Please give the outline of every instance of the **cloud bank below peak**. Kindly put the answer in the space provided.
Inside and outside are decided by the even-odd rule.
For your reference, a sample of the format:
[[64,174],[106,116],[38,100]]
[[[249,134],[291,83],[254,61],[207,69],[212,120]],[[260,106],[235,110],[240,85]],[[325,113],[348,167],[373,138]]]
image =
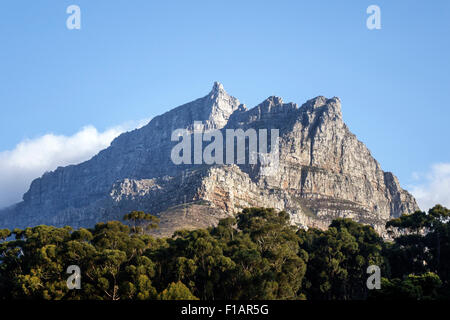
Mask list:
[[100,133],[95,127],[90,125],[84,127],[74,134],[70,136],[58,135],[51,133],[32,139],[27,139],[17,144],[14,150],[0,151],[0,208],[6,207],[21,201],[23,195],[28,189],[31,182],[36,178],[42,176],[45,172],[54,170],[59,166],[65,166],[73,164],[77,164],[88,160],[100,151],[106,148],[111,144],[112,140],[124,132],[141,127],[149,122],[150,119],[145,119],[138,121],[130,121],[120,125],[107,129]]
[[427,211],[435,205],[440,204],[450,209],[450,163],[437,163],[432,165],[427,173],[415,173],[413,177],[417,180],[416,184],[409,186],[409,189],[416,199],[421,210]]

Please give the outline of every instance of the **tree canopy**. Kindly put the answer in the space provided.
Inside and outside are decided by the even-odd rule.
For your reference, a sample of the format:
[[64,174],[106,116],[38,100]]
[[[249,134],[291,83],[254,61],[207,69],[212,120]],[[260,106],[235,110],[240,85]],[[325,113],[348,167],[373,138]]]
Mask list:
[[[236,216],[221,220],[216,227],[193,230],[180,230],[167,238],[153,238],[147,231],[157,227],[158,218],[148,213],[133,211],[123,217],[127,224],[117,221],[101,223],[90,229],[82,228],[75,230],[70,227],[59,228],[42,225],[24,229],[0,230],[0,299],[63,299],[134,300],[159,299],[163,300],[230,299],[305,299],[320,300],[379,299],[449,299],[450,233],[449,210],[437,205],[426,213],[420,211],[389,221],[385,227],[396,237],[389,241],[383,240],[371,226],[361,224],[348,219],[335,219],[327,230],[303,229],[291,225],[287,212],[264,208],[247,208]],[[366,285],[367,269],[371,265],[380,266],[382,278],[380,290],[369,290]],[[67,272],[69,266],[78,266],[80,270],[81,289],[69,289],[67,282],[71,274]]]

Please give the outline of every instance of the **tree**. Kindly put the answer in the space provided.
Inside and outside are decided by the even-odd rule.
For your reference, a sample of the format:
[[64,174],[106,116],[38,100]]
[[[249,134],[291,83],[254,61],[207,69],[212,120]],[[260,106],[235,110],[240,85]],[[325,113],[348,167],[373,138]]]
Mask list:
[[[67,227],[38,226],[24,229],[0,230],[0,300],[5,298],[67,300],[78,299],[113,300],[178,299],[295,299],[389,299],[400,298],[417,300],[450,298],[449,287],[450,243],[449,210],[441,206],[436,206],[427,213],[419,212],[392,220],[387,227],[398,236],[392,241],[383,241],[373,228],[347,219],[335,219],[326,230],[311,229],[305,230],[292,226],[287,212],[264,208],[247,208],[235,217],[221,220],[216,227],[193,230],[178,230],[171,238],[155,238],[143,232],[143,222],[153,224],[157,221],[141,212],[130,213],[127,218],[132,224],[131,228],[118,221],[99,223],[90,229],[81,228],[77,230]],[[383,276],[381,290],[368,290],[366,286],[368,265],[379,265]],[[68,276],[66,270],[69,265],[77,265],[81,272],[81,290],[69,290],[66,283]]]
[[426,274],[431,272],[437,274],[442,282],[442,286],[441,290],[443,294],[449,295],[450,287],[450,246],[450,210],[440,205],[437,205],[432,208],[427,213],[420,211],[391,220],[386,224],[386,228],[393,234],[400,234],[394,239],[394,243],[386,245],[385,254],[389,263],[390,276],[393,278],[401,278],[405,275],[414,274]]
[[143,234],[147,231],[158,228],[158,224],[160,219],[148,213],[141,211],[133,211],[125,215],[124,215],[123,219],[127,221],[132,221],[132,232],[136,234]]
[[382,277],[381,290],[373,290],[370,295],[370,299],[383,300],[430,300],[439,298],[438,290],[441,288],[442,283],[438,275],[429,272],[421,275],[415,275],[411,274],[402,279],[396,278],[390,280]]
[[[112,300],[127,299],[155,299],[157,295],[156,289],[152,285],[152,279],[154,275],[154,263],[143,253],[157,243],[150,236],[130,234],[130,228],[117,221],[111,222],[97,224],[94,229],[81,229],[74,231],[70,227],[60,228],[45,226],[40,226],[23,230],[13,230],[17,240],[0,243],[0,297],[6,298],[61,299],[108,299]],[[66,271],[69,265],[76,265],[81,269],[82,283],[81,290],[69,290],[66,283],[68,275]]]
[[5,240],[11,235],[11,234],[10,230],[6,229],[0,229],[0,241]]
[[305,293],[308,299],[317,300],[332,300],[365,299],[367,295],[366,281],[367,277],[366,270],[369,265],[377,265],[381,267],[383,263],[382,250],[383,240],[372,227],[356,223],[350,219],[335,219],[326,231],[311,229],[307,231],[299,230],[298,235],[302,240],[302,247],[307,251],[309,258],[305,284]]
[[175,282],[170,283],[168,287],[158,295],[158,299],[161,300],[200,300],[192,294],[188,287],[186,287],[181,281],[174,283]]
[[295,232],[296,228],[291,225],[289,215],[283,211],[277,212],[273,209],[257,208],[246,208],[237,217],[237,225],[239,231],[230,245],[229,253],[238,267],[237,290],[239,294],[238,299],[298,299],[304,297],[299,293],[306,270],[307,253],[299,247],[299,240]]

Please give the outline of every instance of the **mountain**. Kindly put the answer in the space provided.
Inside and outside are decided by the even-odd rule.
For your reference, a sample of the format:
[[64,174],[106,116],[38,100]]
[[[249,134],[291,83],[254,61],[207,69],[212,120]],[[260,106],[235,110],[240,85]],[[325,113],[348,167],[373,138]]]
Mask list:
[[[366,146],[351,133],[342,118],[340,99],[334,97],[330,99],[320,96],[306,102],[300,107],[294,103],[284,103],[281,98],[272,96],[250,110],[225,91],[222,85],[216,82],[209,94],[154,118],[146,126],[118,136],[109,147],[84,163],[58,168],[33,181],[22,202],[0,212],[0,228],[26,227],[41,224],[60,226],[89,227],[98,222],[119,219],[130,210],[141,210],[159,215],[162,220],[157,234],[170,235],[175,229],[205,227],[217,223],[218,219],[237,213],[244,207],[255,206],[271,207],[289,212],[293,225],[326,228],[335,217],[346,217],[372,225],[381,233],[387,220],[418,209],[415,199],[401,187],[393,173],[383,171]],[[268,174],[263,174],[264,167],[260,164],[174,164],[170,154],[178,141],[172,141],[172,133],[179,128],[194,133],[194,121],[201,121],[206,130],[219,130],[225,135],[227,129],[279,129],[279,164]]]

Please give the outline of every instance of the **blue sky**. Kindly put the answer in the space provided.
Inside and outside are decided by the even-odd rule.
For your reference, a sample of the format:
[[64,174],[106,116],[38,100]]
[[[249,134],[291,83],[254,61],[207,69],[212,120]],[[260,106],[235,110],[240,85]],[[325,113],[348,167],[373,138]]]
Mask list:
[[[450,184],[449,111],[450,93],[450,1],[136,1],[110,1],[98,0],[44,1],[2,0],[0,4],[0,160],[9,156],[25,142],[36,141],[49,134],[69,139],[83,131],[86,125],[93,126],[99,139],[127,122],[150,118],[206,94],[215,81],[220,81],[227,91],[251,108],[272,94],[300,104],[317,95],[341,97],[344,119],[350,128],[369,148],[385,170],[395,172],[404,187],[416,188],[420,192],[430,195],[430,184],[437,179],[445,186]],[[73,3],[81,8],[81,30],[67,30],[66,25],[66,8]],[[376,3],[381,9],[381,30],[366,29],[366,7]],[[6,192],[8,184],[0,182],[0,192]],[[25,153],[33,162],[34,153]],[[0,164],[0,170],[9,170]]]

